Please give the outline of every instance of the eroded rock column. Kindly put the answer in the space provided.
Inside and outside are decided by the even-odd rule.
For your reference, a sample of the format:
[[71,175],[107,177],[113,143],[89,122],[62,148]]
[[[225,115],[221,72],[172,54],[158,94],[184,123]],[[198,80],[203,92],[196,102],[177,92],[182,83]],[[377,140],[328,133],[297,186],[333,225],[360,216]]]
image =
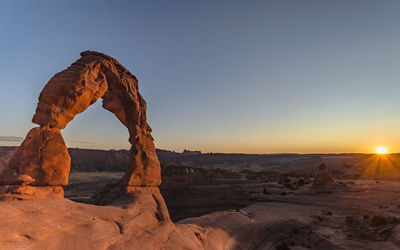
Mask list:
[[0,198],[5,199],[30,199],[63,197],[63,191],[62,186],[67,185],[71,159],[66,146],[61,134],[60,130],[44,126],[31,129],[25,139],[12,158],[7,169],[2,173],[1,178],[2,191],[3,195]]

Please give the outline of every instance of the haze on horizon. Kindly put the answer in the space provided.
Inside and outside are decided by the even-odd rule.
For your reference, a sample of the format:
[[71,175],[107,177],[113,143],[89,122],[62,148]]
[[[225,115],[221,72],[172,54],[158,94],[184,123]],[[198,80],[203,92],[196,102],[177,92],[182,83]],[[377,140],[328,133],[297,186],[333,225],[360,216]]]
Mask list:
[[[357,152],[374,153],[377,146],[384,145],[392,152],[400,152],[400,116],[396,113],[400,104],[400,29],[399,1],[342,0],[338,1],[318,0],[284,1],[169,1],[156,4],[149,1],[7,1],[0,1],[0,145],[20,145],[20,140],[35,124],[31,123],[41,89],[54,74],[64,69],[77,59],[81,51],[94,50],[105,53],[117,59],[139,79],[139,88],[148,105],[148,119],[157,148],[180,151],[187,149],[209,152],[275,153],[324,153]],[[62,133],[69,147],[116,149],[129,147],[127,130],[114,115],[102,108],[100,100],[85,112],[77,116]]]

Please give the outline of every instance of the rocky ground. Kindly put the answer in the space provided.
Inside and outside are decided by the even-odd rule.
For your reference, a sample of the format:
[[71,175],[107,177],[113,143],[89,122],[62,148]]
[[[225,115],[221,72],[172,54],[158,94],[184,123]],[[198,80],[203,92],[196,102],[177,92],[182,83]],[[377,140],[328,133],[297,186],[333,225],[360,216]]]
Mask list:
[[396,192],[400,187],[400,183],[387,181],[357,180],[342,181],[342,188],[329,193],[316,191],[311,188],[306,187],[284,196],[263,195],[259,194],[254,197],[255,204],[241,210],[253,215],[254,220],[258,221],[266,219],[273,224],[267,229],[270,233],[262,247],[282,247],[281,249],[297,247],[304,247],[308,249],[399,249],[399,236],[400,230],[398,226],[400,213],[400,200]]
[[[231,173],[220,170],[220,174],[208,169],[201,170],[201,174],[190,168],[173,167],[169,174],[174,173],[175,177],[164,175],[166,179],[164,185],[166,189],[163,194],[172,216],[178,227],[196,226],[199,230],[202,247],[209,249],[394,249],[400,248],[400,199],[396,193],[400,188],[400,182],[377,180],[339,180],[326,187],[315,187],[312,178],[307,176],[293,174],[280,175],[253,173]],[[322,182],[327,177],[323,174],[318,177],[318,182]],[[207,178],[207,172],[213,173],[213,179]],[[191,177],[182,178],[192,171]],[[191,188],[183,184],[191,183]],[[194,217],[196,213],[204,216]],[[178,168],[183,174],[179,175]]]
[[[257,193],[282,194],[290,192],[310,182],[310,177],[304,174],[298,174],[294,173],[286,174],[280,174],[274,171],[268,172],[255,172],[251,171],[233,172],[229,170],[185,167],[179,166],[162,166],[162,182],[160,190],[164,198],[169,209],[172,220],[177,221],[186,218],[199,216],[216,211],[223,211],[229,209],[237,209],[245,207],[252,203],[252,196]],[[123,172],[71,172],[69,179],[69,185],[64,188],[66,197],[72,200],[92,204],[110,204],[115,197],[112,196],[113,193],[118,194],[119,186],[115,185],[123,175]],[[103,194],[95,196],[99,192]]]
[[[355,168],[345,173],[332,171],[322,166],[318,173],[302,172],[260,171],[219,169],[176,166],[163,166],[161,192],[169,211],[169,216],[156,188],[148,188],[149,191],[138,191],[131,198],[113,196],[120,190],[116,184],[122,176],[123,172],[82,172],[72,171],[69,177],[69,185],[64,188],[66,199],[31,201],[0,202],[0,249],[133,249],[208,249],[400,249],[400,199],[397,194],[400,189],[400,182],[384,180],[388,175],[397,178],[398,170],[382,163],[388,159],[382,158],[373,167]],[[9,150],[2,157],[10,157]]]
[[290,191],[277,182],[270,182],[270,188],[251,194],[252,204],[241,209],[214,212],[200,217],[188,218],[175,223],[155,215],[159,209],[157,204],[150,193],[136,197],[134,204],[120,201],[106,206],[98,206],[76,202],[66,199],[39,201],[0,202],[0,220],[2,220],[0,249],[85,249],[128,249],[133,246],[143,249],[398,249],[400,245],[400,227],[398,226],[400,213],[400,198],[397,193],[400,188],[400,183],[388,181],[356,180],[345,180],[336,188],[331,190],[314,188],[311,183]]

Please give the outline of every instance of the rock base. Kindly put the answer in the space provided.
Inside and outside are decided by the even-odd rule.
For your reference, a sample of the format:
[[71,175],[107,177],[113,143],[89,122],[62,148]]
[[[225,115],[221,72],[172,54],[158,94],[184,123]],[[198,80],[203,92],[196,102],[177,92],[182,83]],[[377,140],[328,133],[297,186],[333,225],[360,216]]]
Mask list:
[[136,200],[140,197],[151,197],[150,201],[148,202],[153,202],[157,205],[156,210],[156,218],[160,221],[170,221],[170,216],[167,207],[158,187],[149,187],[129,186],[123,186],[121,192],[122,190],[122,196],[120,200],[120,201],[124,202],[128,202],[128,203]]
[[34,200],[53,199],[64,198],[64,192],[62,186],[40,186],[18,185],[4,185],[0,187],[0,201],[24,200]]

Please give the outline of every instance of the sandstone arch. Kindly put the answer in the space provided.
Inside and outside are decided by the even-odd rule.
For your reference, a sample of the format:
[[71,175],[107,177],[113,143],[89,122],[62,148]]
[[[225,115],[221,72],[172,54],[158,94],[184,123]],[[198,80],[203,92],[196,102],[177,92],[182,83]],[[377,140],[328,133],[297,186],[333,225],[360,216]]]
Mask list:
[[81,58],[75,62],[69,67],[53,76],[43,89],[39,97],[39,102],[32,121],[41,126],[32,129],[27,135],[21,146],[14,155],[7,168],[0,177],[3,193],[14,193],[22,187],[36,187],[33,192],[38,189],[45,189],[47,193],[58,196],[62,195],[61,186],[67,185],[70,165],[70,158],[60,131],[78,114],[82,112],[99,99],[103,98],[103,107],[111,112],[129,129],[129,141],[132,145],[130,151],[131,157],[122,184],[126,187],[132,186],[155,187],[161,183],[160,166],[155,150],[153,139],[151,135],[151,129],[146,120],[146,103],[138,90],[138,79],[116,60],[101,53],[90,51],[81,52]]

